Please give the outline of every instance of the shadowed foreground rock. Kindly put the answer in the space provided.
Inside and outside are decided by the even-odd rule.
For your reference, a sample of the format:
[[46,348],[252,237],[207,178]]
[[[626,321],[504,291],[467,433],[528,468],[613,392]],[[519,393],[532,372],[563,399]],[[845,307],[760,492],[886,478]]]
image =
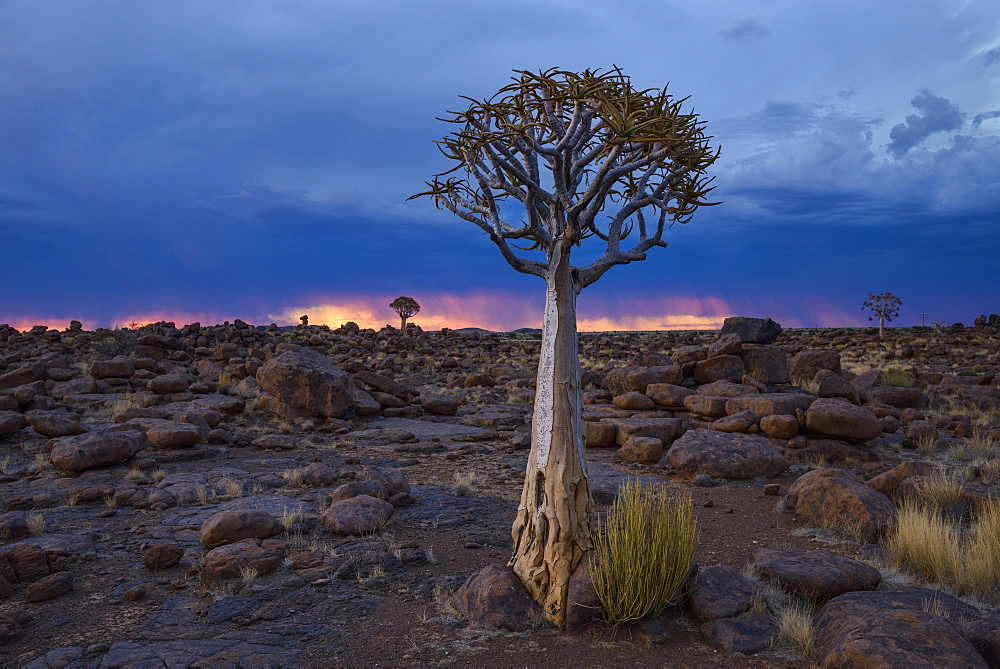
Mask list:
[[471,622],[475,624],[515,631],[527,629],[537,620],[542,618],[541,608],[528,594],[518,578],[510,568],[501,564],[491,564],[474,573],[466,582],[448,601],[457,610],[468,617]]
[[693,615],[703,622],[708,622],[718,619],[738,616],[750,610],[755,600],[760,597],[759,589],[732,567],[716,565],[699,571],[690,590],[686,604]]

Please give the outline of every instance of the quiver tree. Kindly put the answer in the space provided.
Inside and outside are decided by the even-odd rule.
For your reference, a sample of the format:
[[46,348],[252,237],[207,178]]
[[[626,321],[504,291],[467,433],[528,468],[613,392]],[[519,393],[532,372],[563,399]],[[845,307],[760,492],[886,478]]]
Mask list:
[[[472,100],[468,110],[448,113],[456,129],[438,143],[445,156],[456,163],[451,170],[436,175],[424,195],[434,197],[435,203],[483,230],[515,270],[545,279],[546,296],[530,450],[521,499],[512,531],[514,548],[510,565],[553,623],[564,625],[569,579],[591,544],[591,505],[584,458],[576,318],[576,295],[614,266],[645,259],[647,250],[661,245],[666,227],[689,220],[711,189],[705,173],[719,155],[709,145],[702,122],[662,89],[637,90],[618,68],[606,72],[517,71],[513,82],[487,101]],[[603,245],[603,253],[579,268],[571,263],[571,251],[587,240]]]
[[884,338],[884,326],[885,322],[891,322],[898,314],[899,308],[902,304],[901,300],[890,292],[886,292],[878,295],[873,294],[869,294],[869,299],[864,302],[861,308],[864,311],[869,311],[871,314],[868,319],[870,321],[878,319],[879,323],[879,339]]
[[405,332],[407,319],[411,317],[420,311],[420,306],[415,299],[405,296],[399,296],[389,306],[401,317],[401,324],[400,329]]

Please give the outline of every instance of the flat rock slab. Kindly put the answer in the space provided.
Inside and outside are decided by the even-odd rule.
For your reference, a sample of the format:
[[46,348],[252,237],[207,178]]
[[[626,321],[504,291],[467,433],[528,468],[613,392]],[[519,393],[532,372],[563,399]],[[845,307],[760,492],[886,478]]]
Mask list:
[[750,654],[759,652],[771,646],[777,635],[777,626],[768,616],[758,616],[760,617],[722,618],[703,624],[699,630],[702,637],[709,646],[732,653],[739,653]]
[[701,428],[688,431],[672,445],[666,456],[667,461],[682,469],[728,479],[740,479],[777,476],[789,467],[789,462],[761,436],[727,433]]
[[490,435],[490,431],[482,428],[451,423],[436,422],[403,418],[384,418],[367,423],[368,426],[385,429],[402,430],[409,432],[415,437],[423,439],[438,437],[452,437],[457,436],[462,437],[472,435]]
[[825,550],[806,550],[790,548],[767,547],[755,551],[753,559],[755,566],[766,577],[777,582],[787,589],[809,599],[826,600],[852,591],[873,590],[881,580],[880,571],[866,564]]
[[47,534],[42,536],[25,539],[12,545],[31,545],[38,546],[44,550],[63,552],[74,555],[95,554],[96,550],[92,538],[87,534]]

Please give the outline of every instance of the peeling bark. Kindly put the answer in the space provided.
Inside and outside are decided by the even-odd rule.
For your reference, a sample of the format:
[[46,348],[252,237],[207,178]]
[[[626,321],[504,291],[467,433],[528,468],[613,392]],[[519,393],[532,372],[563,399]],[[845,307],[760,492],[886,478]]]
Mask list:
[[569,261],[570,244],[554,244],[547,275],[546,303],[532,427],[532,441],[521,499],[512,531],[515,552],[509,564],[519,576],[530,594],[542,605],[547,616],[555,625],[564,626],[570,577],[590,547],[591,506],[584,454],[581,414],[580,378],[575,308],[579,286]]

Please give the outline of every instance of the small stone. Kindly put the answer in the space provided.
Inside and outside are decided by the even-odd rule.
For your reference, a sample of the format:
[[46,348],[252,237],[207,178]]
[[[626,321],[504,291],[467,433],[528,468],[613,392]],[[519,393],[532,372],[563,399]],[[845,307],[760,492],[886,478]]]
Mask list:
[[25,591],[25,602],[40,602],[47,601],[73,590],[73,576],[67,572],[56,572],[40,579],[28,585]]
[[764,484],[763,491],[764,495],[775,495],[779,494],[780,490],[780,484],[774,483]]

